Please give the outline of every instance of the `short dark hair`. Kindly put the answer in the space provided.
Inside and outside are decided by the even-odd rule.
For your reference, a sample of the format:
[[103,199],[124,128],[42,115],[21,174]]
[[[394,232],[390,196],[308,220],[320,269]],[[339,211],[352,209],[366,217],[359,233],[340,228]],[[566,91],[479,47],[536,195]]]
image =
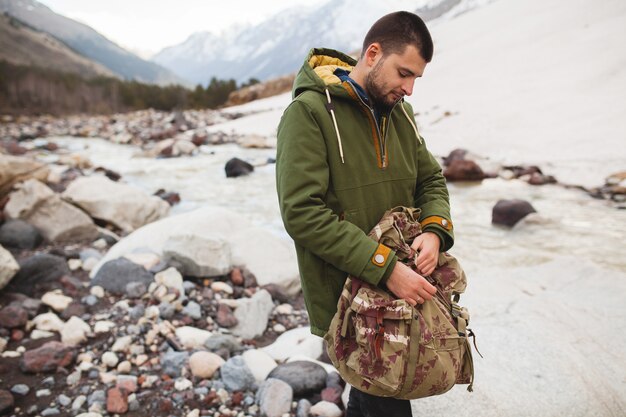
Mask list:
[[362,57],[366,50],[372,43],[380,42],[383,54],[395,53],[399,54],[403,53],[407,45],[412,45],[416,47],[423,59],[427,62],[431,61],[433,54],[433,44],[431,36],[423,20],[415,14],[404,11],[400,11],[385,15],[375,22],[366,35],[363,44],[361,55]]

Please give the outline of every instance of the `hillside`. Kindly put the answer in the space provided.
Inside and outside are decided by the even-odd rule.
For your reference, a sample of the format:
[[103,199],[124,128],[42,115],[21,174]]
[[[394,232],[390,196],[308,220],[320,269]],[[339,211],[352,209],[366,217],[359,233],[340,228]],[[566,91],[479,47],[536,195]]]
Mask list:
[[96,76],[105,76],[112,77],[116,76],[111,70],[78,54],[67,46],[47,33],[37,31],[15,18],[2,14],[0,18],[0,60],[4,60],[12,64],[28,66],[34,66],[72,73],[89,78]]

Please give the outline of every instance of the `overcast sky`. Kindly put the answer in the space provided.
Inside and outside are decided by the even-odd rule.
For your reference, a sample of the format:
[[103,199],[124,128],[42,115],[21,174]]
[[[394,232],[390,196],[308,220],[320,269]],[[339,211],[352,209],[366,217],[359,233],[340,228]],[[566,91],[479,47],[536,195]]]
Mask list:
[[38,0],[58,13],[87,24],[99,32],[120,45],[146,56],[157,52],[164,48],[184,41],[190,34],[200,31],[209,31],[218,33],[236,23],[257,23],[277,12],[293,6],[312,3],[304,0],[270,0],[266,1],[242,0],[222,0],[218,1],[208,0]]

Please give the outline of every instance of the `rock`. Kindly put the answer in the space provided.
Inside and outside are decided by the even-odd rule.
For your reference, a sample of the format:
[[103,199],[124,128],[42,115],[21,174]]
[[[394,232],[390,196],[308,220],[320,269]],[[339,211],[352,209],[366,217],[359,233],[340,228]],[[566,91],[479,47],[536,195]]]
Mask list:
[[78,317],[73,316],[65,323],[61,331],[61,340],[64,344],[69,345],[77,345],[87,340],[87,335],[91,334],[91,329],[89,325],[84,321]]
[[176,192],[172,191],[168,192],[162,189],[160,189],[153,195],[157,196],[165,201],[171,206],[173,206],[179,203],[180,203],[181,199],[180,195]]
[[212,334],[212,332],[189,326],[184,326],[176,329],[175,333],[177,338],[185,348],[190,349],[195,349],[203,347],[206,341]]
[[64,295],[60,289],[45,293],[40,300],[45,304],[49,306],[54,310],[58,312],[62,312],[72,303],[73,299]]
[[33,373],[52,372],[57,370],[57,368],[65,368],[72,364],[75,358],[75,352],[72,347],[64,345],[62,342],[52,341],[46,343],[39,348],[27,351],[24,353],[20,361],[20,369],[26,373]]
[[218,325],[224,328],[232,328],[238,324],[238,320],[235,316],[232,309],[228,305],[221,303],[218,307],[216,321]]
[[278,361],[284,361],[293,356],[298,355],[303,355],[312,359],[318,358],[323,353],[323,339],[310,333],[310,327],[302,327],[289,330],[278,337],[273,344],[262,348],[262,350],[269,354],[273,358]]
[[110,292],[116,294],[124,294],[127,285],[132,282],[140,282],[148,286],[153,280],[153,275],[142,267],[124,258],[118,258],[104,264],[98,271],[91,283],[92,286],[98,285]]
[[492,213],[492,223],[494,224],[512,227],[519,221],[530,213],[536,213],[536,211],[532,205],[527,201],[516,199],[510,200],[499,200],[493,208]]
[[533,173],[528,180],[528,183],[532,185],[538,185],[553,184],[557,182],[555,178],[556,177],[554,177],[550,175],[544,175],[540,173]]
[[455,150],[451,151],[447,157],[443,157],[444,165],[444,166],[448,166],[454,161],[461,160],[465,160],[465,158],[468,153],[468,151],[464,149],[453,149]]
[[146,284],[142,282],[131,282],[126,285],[125,294],[130,298],[140,298],[146,293],[148,289]]
[[226,163],[225,167],[226,177],[230,178],[242,176],[247,175],[254,171],[254,167],[249,163],[242,160],[238,158],[232,158]]
[[132,336],[126,335],[128,336],[122,336],[116,339],[116,340],[112,346],[111,349],[112,352],[124,352],[124,353],[128,352],[132,343]]
[[43,410],[41,414],[42,417],[46,417],[51,416],[60,415],[60,410],[57,408],[48,408],[44,410]]
[[285,414],[289,414],[294,393],[291,387],[283,381],[277,379],[269,378],[261,384],[256,395],[256,401],[260,407],[261,416],[272,417],[281,417]]
[[144,225],[167,216],[170,206],[160,198],[148,194],[136,187],[112,181],[103,176],[97,175],[90,177],[81,177],[72,182],[63,194],[63,198],[83,209],[92,217],[114,225],[126,232],[130,232]]
[[255,386],[255,378],[250,370],[241,356],[236,356],[231,358],[223,364],[220,370],[222,380],[229,391],[243,391],[251,389]]
[[216,333],[214,333],[206,340],[204,346],[209,350],[214,352],[221,350],[227,350],[231,355],[236,352],[240,351],[243,348],[237,339],[231,335]]
[[311,402],[304,398],[299,401],[298,400],[296,411],[296,417],[309,417],[310,410],[312,405]]
[[445,176],[446,180],[450,182],[461,181],[481,181],[487,177],[481,168],[476,162],[468,160],[453,160],[444,171],[443,175]]
[[344,384],[342,379],[338,372],[334,371],[336,372],[328,372],[327,378],[326,381],[326,387],[338,387],[342,389],[343,391],[343,388]]
[[265,290],[260,290],[254,294],[250,299],[238,299],[238,306],[235,311],[234,314],[238,321],[238,324],[232,328],[232,333],[245,339],[251,339],[261,335],[265,332],[270,314],[275,306],[269,293]]
[[9,286],[12,290],[29,295],[33,294],[37,288],[42,288],[47,287],[56,282],[64,275],[69,275],[70,271],[64,258],[53,255],[40,253],[32,256],[20,262],[19,272],[13,278]]
[[336,404],[325,401],[320,401],[311,407],[310,412],[311,416],[330,417],[340,417],[344,414],[341,410]]
[[73,301],[61,314],[61,318],[65,320],[69,320],[73,316],[81,317],[87,313],[87,309],[85,305],[77,301]]
[[327,401],[335,404],[340,405],[342,400],[341,398],[343,391],[343,387],[334,386],[332,387],[327,387],[323,389],[321,393],[321,397],[323,401]]
[[111,413],[117,413],[122,414],[128,412],[128,397],[126,392],[116,387],[107,390],[107,411]]
[[99,234],[91,218],[81,210],[64,201],[60,197],[44,184],[33,179],[23,183],[10,195],[10,199],[5,208],[5,214],[12,219],[21,219],[29,223],[38,229],[45,239],[52,242],[81,241],[92,240]]
[[66,407],[70,405],[72,400],[67,396],[63,394],[61,394],[57,397],[57,401],[61,406]]
[[277,365],[273,358],[263,351],[258,349],[251,349],[246,351],[241,355],[244,361],[253,374],[257,382],[259,383],[265,380],[271,372]]
[[234,285],[241,286],[243,286],[244,283],[244,279],[243,274],[240,268],[235,268],[231,271],[230,275],[230,279]]
[[205,277],[225,275],[231,270],[231,248],[227,241],[221,238],[211,238],[192,235],[176,235],[168,239],[163,248],[164,259],[169,262],[173,261],[177,263],[182,274],[188,276]]
[[12,394],[8,390],[0,389],[0,415],[6,415],[10,414],[13,410],[14,406],[14,399]]
[[19,264],[15,260],[10,252],[0,245],[0,290],[6,286],[18,272],[20,268]]
[[183,308],[182,313],[192,319],[197,320],[201,319],[203,316],[201,306],[197,303],[193,301],[191,301]]
[[11,392],[18,395],[22,395],[22,396],[26,395],[30,392],[30,388],[27,385],[23,384],[16,384],[11,388]]
[[185,378],[179,378],[175,381],[174,388],[178,391],[184,391],[193,388],[193,383],[189,380]]
[[160,358],[160,363],[162,368],[162,372],[174,378],[181,376],[181,372],[189,358],[189,354],[186,352],[178,352],[169,350],[171,351],[163,353]]
[[166,302],[161,302],[158,307],[159,309],[159,315],[162,319],[167,320],[171,319],[174,315],[176,311],[176,310],[175,306],[170,303]]
[[211,352],[200,351],[193,353],[189,359],[189,365],[192,375],[199,378],[206,379],[211,379],[215,372],[226,362],[219,356]]
[[188,155],[192,155],[196,149],[196,145],[190,141],[184,140],[178,140],[173,143],[171,152],[172,156]]
[[276,284],[284,288],[289,294],[296,294],[300,289],[300,279],[294,245],[291,241],[278,237],[266,229],[259,227],[253,227],[233,233],[229,241],[232,249],[232,260],[234,265],[243,265],[254,275],[259,286],[263,286],[267,284]]
[[304,396],[311,393],[318,392],[324,388],[326,380],[327,374],[323,367],[312,362],[304,361],[296,361],[279,365],[269,374],[268,378],[274,378],[282,380],[289,384],[293,388],[295,396]]
[[276,147],[276,138],[267,137],[254,134],[249,135],[245,135],[237,138],[237,144],[244,148],[269,149]]
[[52,313],[45,313],[35,317],[33,320],[33,324],[38,330],[59,332],[63,329],[64,323],[56,314]]
[[34,249],[40,245],[43,239],[39,231],[32,225],[22,220],[17,219],[13,220],[9,220],[0,226],[0,245],[13,248],[22,249]]
[[28,319],[28,315],[27,311],[23,308],[15,305],[10,305],[0,310],[0,327],[8,329],[22,327],[27,323]]
[[0,199],[6,195],[8,191],[12,188],[14,184],[33,178],[37,179],[44,182],[48,176],[50,171],[46,164],[24,157],[19,157],[6,155],[0,152]]
[[219,292],[223,292],[227,294],[232,295],[234,291],[232,287],[226,283],[222,281],[216,281],[211,284],[211,290],[217,293]]
[[292,315],[293,313],[293,307],[291,304],[285,303],[278,306],[274,309],[274,313],[276,314],[285,315]]
[[[132,367],[132,364],[128,361],[122,361],[117,367],[116,369],[119,375],[120,374],[127,374],[131,371]],[[147,359],[146,355],[138,355],[135,360],[138,366],[139,366],[147,361]],[[120,377],[118,377],[118,387],[120,383]],[[145,357],[145,360],[142,358]]]
[[169,288],[175,289],[181,297],[185,295],[185,291],[183,285],[183,277],[175,268],[171,267],[160,272],[155,275],[154,279],[157,284],[163,285]]
[[101,360],[103,364],[109,368],[113,368],[117,366],[119,359],[117,355],[113,352],[107,351],[102,355]]
[[138,378],[133,375],[118,375],[116,382],[116,387],[128,393],[135,393],[138,389]]

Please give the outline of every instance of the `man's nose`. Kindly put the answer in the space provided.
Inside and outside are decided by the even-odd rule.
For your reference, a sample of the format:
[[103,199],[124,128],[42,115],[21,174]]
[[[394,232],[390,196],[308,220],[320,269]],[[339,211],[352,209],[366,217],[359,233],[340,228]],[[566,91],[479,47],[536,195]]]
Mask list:
[[415,80],[414,79],[409,77],[403,84],[401,88],[405,96],[410,96],[412,93],[414,85]]

